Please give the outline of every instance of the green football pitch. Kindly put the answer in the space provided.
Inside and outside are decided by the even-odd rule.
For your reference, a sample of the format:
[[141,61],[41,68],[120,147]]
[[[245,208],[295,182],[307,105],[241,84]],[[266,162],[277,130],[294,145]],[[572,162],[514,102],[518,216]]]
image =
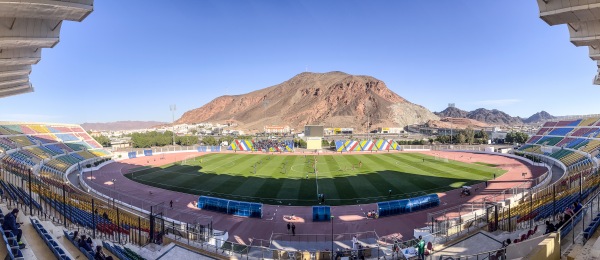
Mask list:
[[414,197],[437,192],[441,192],[480,182],[500,176],[506,171],[484,162],[465,163],[417,153],[388,153],[349,155],[272,155],[247,153],[249,154],[210,154],[159,167],[133,169],[126,177],[138,182],[152,186],[191,194],[278,205],[317,205],[317,194],[321,193],[325,195],[325,205],[343,205],[358,204]]

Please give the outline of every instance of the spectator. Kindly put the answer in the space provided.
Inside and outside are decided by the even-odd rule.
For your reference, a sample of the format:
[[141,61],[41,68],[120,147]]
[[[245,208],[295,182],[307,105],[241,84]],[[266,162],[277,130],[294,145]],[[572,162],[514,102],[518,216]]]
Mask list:
[[90,248],[94,248],[94,243],[91,237],[88,237],[86,241],[86,244],[87,242],[90,246]]
[[574,212],[570,207],[566,207],[564,212],[565,216],[564,215],[565,222],[569,220],[570,218],[574,216]]
[[102,250],[102,246],[96,246],[96,252],[94,256],[94,260],[113,260],[112,256],[106,256]]
[[78,241],[78,231],[74,231],[72,237],[73,241]]
[[573,209],[574,213],[577,213],[584,207],[580,204],[582,203],[576,202],[574,202],[573,205]]
[[82,235],[80,240],[79,241],[78,245],[80,248],[84,248],[85,250],[89,252],[89,251],[93,251],[91,247],[87,242],[87,238],[86,235]]
[[556,227],[551,223],[549,222],[551,221],[546,221],[546,230],[544,234],[546,234],[551,233],[556,231]]
[[343,256],[343,254],[340,249],[341,248],[337,248],[336,255],[335,253],[335,258],[336,260],[340,260]]
[[14,235],[16,235],[17,240],[20,247],[24,247],[24,243],[21,240],[22,235],[22,231],[20,228],[21,223],[17,223],[17,217],[19,210],[20,209],[14,208],[10,213],[5,216],[4,223],[3,222],[2,227],[5,231],[7,230],[11,230]]
[[[555,226],[555,231],[558,231],[568,220],[569,219],[565,219],[563,216],[559,216],[559,221]],[[569,215],[564,215],[567,216]]]
[[503,247],[507,247],[511,244],[511,240],[509,237],[505,242],[504,240]]

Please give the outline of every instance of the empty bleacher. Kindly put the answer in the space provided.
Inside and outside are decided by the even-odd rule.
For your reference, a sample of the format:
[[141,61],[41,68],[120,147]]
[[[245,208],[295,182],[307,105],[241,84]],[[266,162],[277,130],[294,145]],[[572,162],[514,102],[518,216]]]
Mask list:
[[19,145],[22,146],[30,146],[35,144],[26,136],[12,136],[8,138],[13,141]]
[[546,135],[557,136],[566,136],[569,132],[573,131],[574,128],[555,128]]
[[36,232],[43,240],[48,247],[53,253],[56,258],[58,259],[65,260],[70,260],[71,258],[66,254],[64,249],[60,246],[47,230],[43,227],[41,223],[37,220],[30,218],[30,221],[34,228]]
[[75,135],[67,133],[62,133],[60,134],[54,134],[63,142],[69,142],[80,141],[80,139],[75,136]]
[[558,143],[564,138],[562,137],[558,137],[544,136],[536,143],[540,145],[554,146]]

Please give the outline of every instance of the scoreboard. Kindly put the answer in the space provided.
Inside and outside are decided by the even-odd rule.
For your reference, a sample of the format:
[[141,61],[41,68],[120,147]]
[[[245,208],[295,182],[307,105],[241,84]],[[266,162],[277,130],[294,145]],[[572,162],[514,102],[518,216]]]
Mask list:
[[306,125],[305,128],[304,133],[305,137],[323,137],[324,135],[324,126],[320,125]]

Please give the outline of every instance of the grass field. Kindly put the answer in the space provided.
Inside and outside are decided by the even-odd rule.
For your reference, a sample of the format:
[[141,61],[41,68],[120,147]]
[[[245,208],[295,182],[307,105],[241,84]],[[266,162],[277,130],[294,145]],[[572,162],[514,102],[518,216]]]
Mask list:
[[324,193],[327,205],[343,205],[367,203],[412,197],[449,190],[483,181],[501,176],[506,171],[482,162],[466,163],[434,157],[418,153],[381,153],[377,154],[304,156],[300,155],[281,156],[258,154],[209,154],[173,164],[126,173],[126,177],[151,186],[193,194],[270,204],[301,205],[317,205],[317,193]]

